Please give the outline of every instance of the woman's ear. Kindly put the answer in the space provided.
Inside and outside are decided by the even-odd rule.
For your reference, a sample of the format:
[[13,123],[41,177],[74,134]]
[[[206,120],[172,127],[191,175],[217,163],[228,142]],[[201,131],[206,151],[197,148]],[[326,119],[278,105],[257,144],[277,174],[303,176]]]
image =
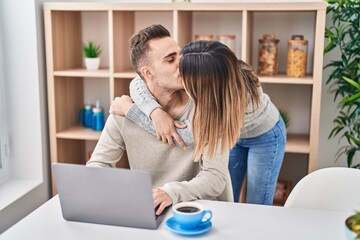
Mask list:
[[148,80],[152,81],[154,79],[154,75],[152,70],[151,67],[147,66],[143,66],[140,70],[141,74],[145,79],[143,80]]

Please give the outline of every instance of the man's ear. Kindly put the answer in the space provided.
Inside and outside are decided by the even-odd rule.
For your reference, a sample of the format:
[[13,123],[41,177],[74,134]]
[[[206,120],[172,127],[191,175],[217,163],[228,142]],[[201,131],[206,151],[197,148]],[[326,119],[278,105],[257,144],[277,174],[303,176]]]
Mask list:
[[143,80],[148,80],[152,81],[154,79],[154,75],[152,70],[151,67],[147,66],[142,66],[144,67],[141,67],[140,71],[142,76],[146,79]]

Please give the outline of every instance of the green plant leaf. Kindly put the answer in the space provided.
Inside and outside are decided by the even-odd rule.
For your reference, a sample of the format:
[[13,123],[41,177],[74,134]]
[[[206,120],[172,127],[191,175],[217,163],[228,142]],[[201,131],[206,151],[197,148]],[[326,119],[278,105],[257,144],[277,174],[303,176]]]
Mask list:
[[286,127],[287,129],[288,127],[291,123],[291,118],[289,112],[285,110],[281,109],[279,109],[279,112],[281,116],[283,119],[284,123]]
[[348,139],[352,139],[350,140],[355,143],[357,147],[360,147],[360,140],[355,138],[353,135],[349,134],[346,135],[350,138]]
[[324,55],[325,54],[329,52],[335,48],[337,46],[332,42],[331,42],[325,47],[324,51]]
[[356,152],[356,149],[352,149],[348,151],[347,154],[347,163],[348,167],[351,167],[352,166],[353,158]]
[[360,89],[360,84],[359,84],[353,80],[349,78],[344,76],[343,79],[349,83],[350,84],[357,88],[359,91]]
[[352,101],[360,98],[360,92],[356,94],[346,98],[341,101],[340,104],[343,104],[348,103]]
[[90,58],[95,58],[99,57],[100,53],[101,53],[101,49],[100,45],[97,45],[95,44],[91,41],[89,41],[86,45],[84,42],[83,47],[83,52],[85,57]]

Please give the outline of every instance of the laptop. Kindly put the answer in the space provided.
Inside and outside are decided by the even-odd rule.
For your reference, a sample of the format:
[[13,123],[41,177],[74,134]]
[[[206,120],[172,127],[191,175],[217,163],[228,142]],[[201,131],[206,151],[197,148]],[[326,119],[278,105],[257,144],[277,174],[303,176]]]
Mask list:
[[156,210],[153,206],[152,187],[152,182],[150,173],[145,171],[113,168],[85,167],[85,165],[58,163],[54,163],[53,168],[63,217],[67,220],[72,221],[92,223],[139,228],[156,229],[164,218],[169,207],[159,216],[154,215]]

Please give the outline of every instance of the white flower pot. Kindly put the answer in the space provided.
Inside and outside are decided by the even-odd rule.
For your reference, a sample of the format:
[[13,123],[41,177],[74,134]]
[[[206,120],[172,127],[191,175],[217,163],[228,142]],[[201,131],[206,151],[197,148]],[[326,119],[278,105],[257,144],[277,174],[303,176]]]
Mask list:
[[100,58],[85,58],[85,63],[87,71],[88,70],[98,70],[100,65]]

